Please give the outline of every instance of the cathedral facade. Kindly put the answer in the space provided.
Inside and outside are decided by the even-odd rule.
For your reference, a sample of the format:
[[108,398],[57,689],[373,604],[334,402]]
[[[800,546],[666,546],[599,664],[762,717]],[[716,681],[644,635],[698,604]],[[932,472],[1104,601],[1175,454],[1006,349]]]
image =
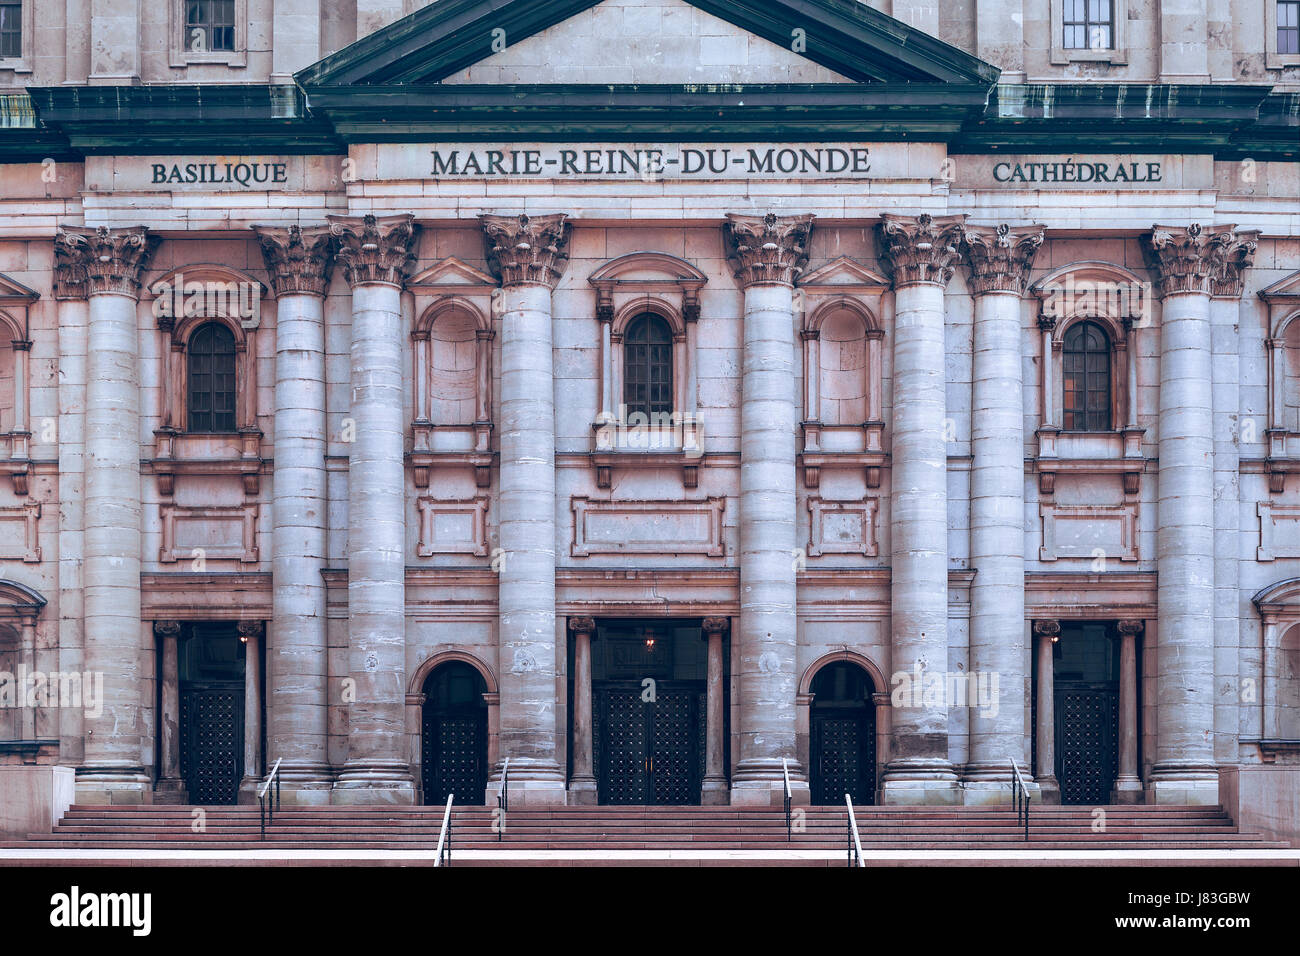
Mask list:
[[288,803],[490,803],[507,776],[514,804],[780,804],[788,784],[797,803],[1008,803],[1017,773],[1047,802],[1215,804],[1248,773],[1300,769],[1300,3],[1089,0],[706,2],[679,0],[205,3],[68,4],[0,3],[0,684],[0,764],[74,768],[77,803],[245,803],[274,771]]

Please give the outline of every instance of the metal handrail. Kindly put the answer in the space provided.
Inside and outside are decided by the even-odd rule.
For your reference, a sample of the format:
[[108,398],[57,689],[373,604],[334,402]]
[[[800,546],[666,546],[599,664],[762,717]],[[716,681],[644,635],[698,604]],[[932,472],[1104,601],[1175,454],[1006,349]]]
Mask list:
[[1010,760],[1013,776],[1013,804],[1016,810],[1018,824],[1023,824],[1025,842],[1030,839],[1030,807],[1031,793],[1026,784],[1016,760],[1013,756]]
[[508,810],[508,789],[509,757],[503,763],[500,788],[497,797],[499,812],[498,841],[502,841],[506,826],[506,817]]
[[865,867],[865,861],[863,857],[856,817],[850,794],[846,793],[845,798],[848,816],[848,828],[847,843],[848,859],[847,866],[852,867]]
[[[273,812],[280,807],[280,778],[278,773],[283,758],[278,758],[272,770],[257,792],[260,812],[260,825],[261,839],[265,839],[268,820],[273,824]],[[276,789],[271,800],[267,800],[268,791],[273,781]]]
[[434,867],[451,866],[452,830],[452,809],[454,794],[448,794],[440,831]]
[[782,758],[784,785],[784,810],[786,822],[787,834],[787,842],[792,842],[792,793],[789,775],[787,758]]

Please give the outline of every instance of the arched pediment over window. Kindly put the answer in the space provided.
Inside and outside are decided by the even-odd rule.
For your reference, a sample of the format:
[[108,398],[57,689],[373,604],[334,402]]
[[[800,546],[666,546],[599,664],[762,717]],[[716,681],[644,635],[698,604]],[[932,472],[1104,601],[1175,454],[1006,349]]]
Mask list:
[[21,620],[25,618],[36,618],[47,604],[47,599],[33,588],[12,580],[0,579],[0,618],[7,618],[13,620]]

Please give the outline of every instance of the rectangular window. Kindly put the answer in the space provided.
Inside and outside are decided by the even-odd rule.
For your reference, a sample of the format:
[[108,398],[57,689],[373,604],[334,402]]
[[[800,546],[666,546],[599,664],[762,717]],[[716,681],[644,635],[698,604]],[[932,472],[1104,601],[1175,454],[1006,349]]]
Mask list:
[[1063,29],[1063,47],[1068,50],[1108,50],[1114,47],[1113,12],[1112,0],[1063,0],[1064,6]]
[[1277,0],[1277,53],[1281,55],[1288,54],[1300,54],[1300,0]]
[[235,0],[188,0],[185,4],[186,12],[184,46],[192,52],[212,52],[233,51],[235,47]]
[[0,3],[0,58],[19,58],[22,54],[22,4],[17,2]]

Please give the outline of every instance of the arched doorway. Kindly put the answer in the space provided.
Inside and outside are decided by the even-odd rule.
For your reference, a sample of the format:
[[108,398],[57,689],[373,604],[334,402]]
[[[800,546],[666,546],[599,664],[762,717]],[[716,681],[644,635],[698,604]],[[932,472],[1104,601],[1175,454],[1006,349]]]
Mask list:
[[450,793],[458,804],[480,805],[484,799],[488,770],[488,725],[485,681],[479,671],[464,661],[450,661],[435,668],[425,681],[422,727],[422,770],[424,803],[442,804]]
[[814,805],[841,804],[847,792],[856,804],[874,804],[876,770],[874,684],[866,670],[852,661],[834,661],[815,673],[810,689],[812,697],[810,716],[810,774],[811,800]]

